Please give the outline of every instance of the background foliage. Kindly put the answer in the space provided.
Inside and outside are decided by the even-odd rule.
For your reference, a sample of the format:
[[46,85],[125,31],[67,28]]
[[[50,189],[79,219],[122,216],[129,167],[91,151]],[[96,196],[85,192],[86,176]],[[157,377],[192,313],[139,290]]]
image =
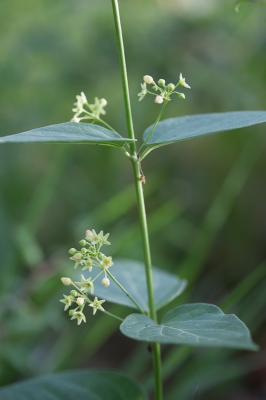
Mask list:
[[[111,256],[142,259],[142,255],[130,165],[117,149],[77,145],[6,145],[0,146],[0,198],[1,310],[0,380],[2,385],[24,378],[48,372],[86,366],[122,368],[140,379],[148,389],[151,385],[149,371],[150,357],[145,344],[137,344],[119,334],[117,322],[100,315],[88,317],[88,324],[79,327],[69,321],[58,301],[65,292],[58,277],[72,273],[71,262],[67,261],[67,249],[77,244],[85,229],[111,231]],[[189,302],[209,302],[221,306],[224,312],[235,312],[251,329],[255,341],[265,348],[265,286],[266,282],[265,247],[266,222],[265,201],[266,190],[265,145],[265,125],[254,128],[220,134],[164,147],[151,154],[142,164],[147,180],[145,188],[154,265],[189,279],[189,285],[184,295],[173,302],[178,306],[184,298]],[[133,1],[123,0],[121,4],[135,128],[139,139],[144,130],[157,116],[158,108],[149,97],[139,104],[137,95],[143,74],[176,82],[181,71],[192,88],[184,102],[171,101],[164,117],[196,113],[241,110],[263,110],[265,106],[265,29],[266,7],[245,3],[235,14],[233,0],[190,0]],[[122,135],[126,135],[119,70],[111,7],[109,0],[4,1],[0,5],[0,104],[1,136],[70,120],[72,104],[80,91],[84,91],[88,98],[103,97],[108,100],[107,119]],[[164,355],[169,399],[191,399],[199,386],[197,399],[263,399],[265,395],[265,352],[255,354],[225,350],[200,350],[165,346]],[[111,304],[108,310],[126,315],[127,310]]]

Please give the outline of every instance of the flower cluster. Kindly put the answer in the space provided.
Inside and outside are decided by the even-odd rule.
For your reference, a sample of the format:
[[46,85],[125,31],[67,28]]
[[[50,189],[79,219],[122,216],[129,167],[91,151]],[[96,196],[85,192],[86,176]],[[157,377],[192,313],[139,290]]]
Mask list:
[[[178,86],[182,86],[186,88],[190,88],[190,86],[186,83],[185,79],[182,75],[180,72],[179,80],[177,84],[170,83],[166,85],[165,79],[159,79],[158,86],[152,77],[146,74],[143,78],[144,83],[141,83],[141,92],[138,94],[140,102],[147,95],[145,94],[150,94],[155,96],[155,103],[161,104],[165,101],[170,101],[171,94],[177,94],[181,99],[185,99],[185,94],[175,90]],[[155,93],[148,90],[146,85],[153,85],[152,89],[156,92]]]
[[88,291],[92,295],[94,292],[94,282],[100,275],[104,274],[104,277],[101,282],[106,288],[110,285],[110,281],[107,275],[108,268],[110,268],[113,264],[112,257],[104,255],[100,250],[103,245],[110,245],[108,238],[109,234],[104,235],[102,230],[98,235],[94,230],[87,230],[85,234],[85,238],[79,241],[81,248],[79,251],[72,247],[69,251],[70,256],[71,254],[70,260],[75,262],[74,268],[81,266],[83,271],[87,269],[90,273],[94,266],[100,270],[95,278],[89,277],[87,278],[82,274],[79,282],[73,282],[70,278],[66,277],[61,278],[62,283],[66,286],[74,286],[75,290],[71,290],[70,294],[67,297],[64,293],[64,298],[59,301],[65,305],[64,310],[67,311],[74,303],[77,307],[68,312],[72,319],[70,320],[77,319],[78,326],[82,321],[86,322],[86,319],[83,310],[86,304],[93,308],[93,316],[98,309],[104,311],[102,304],[106,300],[99,300],[96,296],[93,301],[88,296]]
[[79,122],[82,120],[87,119],[95,121],[95,120],[99,120],[101,114],[105,116],[106,112],[103,108],[107,105],[107,101],[103,98],[99,100],[96,96],[94,103],[93,104],[89,104],[85,95],[83,91],[81,94],[76,96],[77,101],[74,104],[75,107],[72,110],[75,114],[73,118],[72,117],[71,122]]

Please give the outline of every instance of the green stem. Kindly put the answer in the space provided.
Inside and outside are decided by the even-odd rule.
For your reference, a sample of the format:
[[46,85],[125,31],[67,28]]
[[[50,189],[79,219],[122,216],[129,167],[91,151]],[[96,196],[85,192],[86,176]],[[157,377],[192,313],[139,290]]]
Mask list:
[[145,313],[138,304],[131,296],[126,290],[116,279],[110,272],[109,270],[106,270],[106,272],[110,277],[117,285],[126,295],[135,305],[140,312],[141,313],[145,315]]
[[103,270],[101,270],[101,272],[91,281],[94,282],[103,272]]
[[[148,296],[149,302],[150,315],[157,323],[157,316],[154,295],[152,272],[152,267],[148,231],[144,197],[142,184],[139,180],[141,175],[138,161],[136,158],[136,145],[134,141],[130,145],[131,154],[133,158],[132,163],[134,173],[137,201],[140,219],[140,225],[142,238],[145,266]],[[112,0],[112,4],[119,52],[122,78],[127,124],[129,138],[135,140],[132,117],[128,84],[124,47],[123,40],[122,29],[120,19],[118,0]],[[156,390],[156,400],[162,400],[163,398],[161,367],[160,347],[160,343],[153,343],[153,352],[154,370]]]
[[[167,100],[164,100],[164,102],[159,114],[151,130],[145,140],[140,148],[139,153],[140,154],[141,149],[145,146],[155,129],[161,118],[168,102]],[[140,155],[141,160],[142,159],[144,158],[143,155]]]
[[77,291],[83,296],[84,296],[84,292],[82,292],[78,286],[72,281],[71,285],[74,286]]
[[[118,0],[112,0],[112,3],[114,18],[116,33],[118,43],[118,47],[120,63],[122,77],[122,81],[125,107],[128,132],[129,138],[134,140],[135,138],[133,124],[129,92],[127,73],[127,69],[126,64],[124,47],[122,30],[120,18],[120,14],[119,9]],[[130,147],[132,155],[136,155],[136,147],[135,142],[130,143]]]
[[116,133],[117,133],[115,129],[113,128],[107,123],[99,117],[98,116],[97,121],[98,121],[107,128],[112,131]]
[[116,315],[109,312],[105,310],[104,311],[100,310],[101,311],[106,314],[122,322],[125,320],[117,316]]
[[[155,303],[153,283],[152,274],[152,266],[149,239],[147,222],[145,204],[143,189],[142,183],[139,180],[140,172],[138,163],[132,163],[134,171],[135,179],[137,200],[139,212],[140,224],[144,256],[146,276],[147,287],[149,304],[150,316],[157,323],[157,316]],[[153,343],[153,356],[154,370],[156,393],[156,400],[163,400],[162,375],[161,364],[160,345],[159,343]]]

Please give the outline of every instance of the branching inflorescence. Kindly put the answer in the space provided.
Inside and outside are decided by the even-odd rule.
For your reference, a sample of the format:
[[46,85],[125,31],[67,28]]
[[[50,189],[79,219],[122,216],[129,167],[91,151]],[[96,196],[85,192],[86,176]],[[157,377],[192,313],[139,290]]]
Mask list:
[[125,294],[143,315],[145,313],[140,306],[118,281],[109,270],[113,263],[111,256],[107,256],[101,252],[101,247],[104,245],[108,245],[112,244],[108,241],[109,233],[104,235],[102,230],[97,234],[94,229],[91,230],[87,230],[85,234],[85,239],[80,240],[79,243],[82,247],[79,251],[74,248],[69,249],[70,259],[75,262],[74,268],[81,266],[83,271],[88,270],[90,273],[94,267],[98,268],[99,272],[94,278],[90,277],[86,278],[81,273],[81,278],[79,282],[74,282],[68,277],[62,277],[61,280],[65,286],[74,286],[75,290],[71,290],[70,294],[67,297],[64,293],[64,299],[59,300],[65,305],[64,310],[67,311],[74,303],[78,306],[68,312],[72,320],[77,319],[78,326],[82,321],[86,322],[86,318],[83,312],[83,310],[86,304],[93,308],[93,316],[99,310],[123,322],[123,319],[105,310],[102,305],[106,300],[99,300],[96,296],[92,301],[88,295],[89,291],[91,295],[94,293],[94,283],[102,274],[104,276],[101,281],[103,286],[107,287],[111,284],[108,275],[113,281]]
[[72,320],[77,319],[78,326],[82,321],[87,322],[83,311],[86,304],[93,308],[93,314],[95,314],[97,310],[105,311],[102,305],[106,300],[99,300],[96,296],[93,301],[88,296],[87,292],[94,293],[94,283],[100,276],[104,274],[104,276],[101,282],[106,288],[110,285],[110,281],[107,276],[108,270],[113,264],[112,257],[107,256],[100,251],[103,245],[110,245],[110,241],[107,241],[109,234],[104,235],[102,230],[98,235],[94,230],[87,230],[85,234],[85,239],[83,239],[78,243],[82,246],[79,251],[74,248],[69,249],[69,254],[71,255],[70,260],[75,262],[74,268],[81,266],[83,271],[87,270],[91,273],[93,266],[100,270],[96,277],[92,279],[92,277],[87,278],[86,279],[82,273],[80,282],[73,282],[70,278],[66,277],[61,278],[62,283],[67,286],[73,285],[76,290],[72,290],[68,296],[64,295],[64,299],[60,300],[65,306],[65,311],[74,304],[78,306],[68,312]]
[[101,120],[100,116],[106,114],[106,112],[104,108],[107,104],[107,103],[106,99],[102,98],[95,97],[94,102],[93,104],[89,104],[85,94],[82,91],[81,94],[76,96],[77,101],[74,103],[74,107],[72,110],[75,114],[71,121],[72,122],[79,122],[82,120],[92,120],[92,122],[99,121]]
[[[187,88],[191,87],[186,83],[185,79],[180,72],[179,80],[177,84],[170,83],[166,85],[165,79],[158,79],[158,86],[152,77],[146,74],[143,78],[144,83],[141,83],[141,91],[138,95],[139,97],[139,101],[143,100],[147,93],[148,94],[155,96],[155,103],[161,104],[165,101],[169,101],[171,100],[170,96],[173,94],[177,94],[181,99],[185,99],[185,94],[175,90],[178,86],[182,86]],[[153,85],[152,88],[155,92],[152,92],[147,89],[147,85]]]

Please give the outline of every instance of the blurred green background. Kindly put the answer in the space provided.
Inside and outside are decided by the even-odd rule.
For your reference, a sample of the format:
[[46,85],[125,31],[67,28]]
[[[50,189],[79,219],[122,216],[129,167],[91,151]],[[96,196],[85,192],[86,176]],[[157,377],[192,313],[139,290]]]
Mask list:
[[[130,164],[117,149],[80,145],[7,145],[0,146],[0,260],[1,278],[0,339],[0,383],[4,385],[28,377],[58,370],[88,367],[93,368],[120,368],[134,375],[150,390],[152,384],[150,372],[151,360],[145,345],[131,341],[120,334],[117,322],[102,315],[87,316],[87,324],[79,327],[69,319],[58,301],[65,291],[60,282],[60,276],[73,274],[67,251],[83,237],[85,228],[111,232],[110,256],[142,260],[142,254],[131,168]],[[154,265],[189,279],[188,290],[170,306],[183,302],[209,302],[221,306],[224,312],[235,312],[249,327],[262,352],[255,353],[163,346],[164,370],[167,394],[166,400],[191,400],[196,393],[196,399],[258,400],[266,398],[265,324],[266,288],[266,206],[266,147],[265,124],[250,129],[218,134],[161,148],[151,153],[142,164],[147,181],[145,189]],[[143,130],[156,119],[159,109],[148,96],[140,104],[137,97],[143,75],[148,74],[156,79],[163,78],[168,82],[176,82],[181,71],[193,89],[186,91],[186,102],[175,99],[168,106],[163,118],[196,113],[265,109],[266,64],[266,7],[248,3],[243,4],[238,14],[234,10],[234,0],[120,0],[136,135],[140,140]],[[76,95],[84,91],[90,103],[96,96],[108,99],[106,120],[123,135],[127,135],[111,4],[109,0],[2,0],[0,4],[0,106],[1,136],[71,120],[71,110]],[[108,310],[124,317],[130,310],[109,304]]]

